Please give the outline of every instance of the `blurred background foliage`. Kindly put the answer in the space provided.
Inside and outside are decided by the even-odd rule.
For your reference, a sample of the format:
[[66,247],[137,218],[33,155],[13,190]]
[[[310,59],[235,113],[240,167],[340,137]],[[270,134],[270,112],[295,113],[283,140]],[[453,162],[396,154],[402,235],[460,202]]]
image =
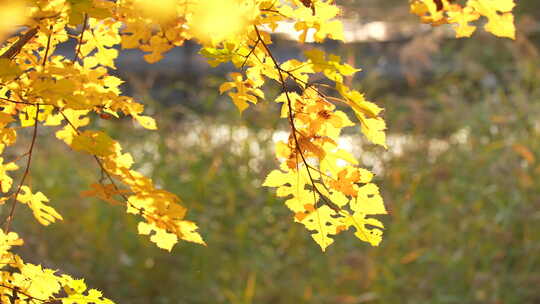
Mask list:
[[[191,66],[192,74],[164,75],[158,70],[132,72],[124,67],[122,76],[127,79],[126,92],[141,98],[158,121],[161,130],[153,132],[135,128],[129,120],[113,121],[97,119],[95,127],[104,128],[133,154],[140,169],[151,176],[160,186],[180,195],[190,211],[189,218],[198,223],[209,247],[181,243],[171,254],[158,249],[143,236],[136,235],[136,220],[122,209],[99,201],[82,197],[78,194],[101,177],[90,157],[71,151],[52,136],[39,138],[30,183],[49,197],[65,221],[43,228],[22,208],[18,211],[15,228],[27,242],[19,252],[28,260],[81,277],[119,303],[433,303],[540,303],[540,57],[540,10],[537,1],[518,1],[519,36],[515,42],[478,33],[471,39],[455,40],[430,29],[418,36],[388,41],[368,41],[346,44],[329,43],[326,47],[363,69],[352,84],[386,109],[390,147],[388,151],[366,145],[356,129],[346,134],[351,147],[375,172],[390,214],[382,219],[387,227],[381,247],[372,248],[344,232],[324,255],[271,190],[259,186],[267,173],[278,164],[273,155],[274,140],[282,136],[287,124],[277,118],[278,108],[270,102],[259,104],[240,117],[231,102],[216,91],[224,76],[223,70],[214,73]],[[406,1],[350,1],[343,1],[349,14],[356,11],[358,20],[389,20],[388,10],[395,16],[406,15]],[[283,48],[299,48],[288,41],[276,43]],[[278,94],[270,83],[269,96]],[[21,138],[21,147],[29,139]]]

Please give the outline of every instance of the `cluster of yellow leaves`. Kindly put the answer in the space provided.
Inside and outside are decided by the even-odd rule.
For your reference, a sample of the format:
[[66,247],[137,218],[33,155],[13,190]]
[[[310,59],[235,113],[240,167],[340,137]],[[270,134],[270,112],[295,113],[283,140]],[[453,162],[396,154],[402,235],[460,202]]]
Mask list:
[[[307,89],[302,96],[292,93],[283,93],[275,101],[283,103],[281,116],[290,117],[289,113],[293,113],[294,128],[287,142],[278,142],[276,146],[276,156],[283,161],[281,169],[272,171],[267,177],[263,185],[277,188],[277,196],[290,197],[286,202],[287,207],[294,212],[294,219],[313,232],[312,236],[323,250],[334,241],[331,237],[354,226],[358,238],[375,246],[381,242],[383,224],[376,219],[367,216],[387,213],[376,185],[371,182],[373,174],[365,169],[357,167],[358,161],[348,152],[340,148],[338,144],[339,136],[343,128],[355,125],[344,112],[337,110],[334,105],[313,90]],[[379,135],[370,139],[374,142],[384,143],[384,130]],[[361,126],[365,125],[367,129],[373,128],[369,123],[360,121]]]
[[4,229],[0,229],[0,303],[35,303],[90,304],[113,304],[111,300],[104,298],[101,292],[95,289],[91,289],[87,290],[87,286],[82,279],[74,279],[68,275],[58,275],[55,270],[43,268],[42,266],[24,262],[20,257],[10,251],[12,246],[19,246],[23,244],[23,240],[14,232],[5,233]]
[[[264,92],[259,88],[264,82],[261,78],[256,79],[250,78],[244,79],[241,73],[231,73],[230,76],[233,81],[224,83],[220,86],[219,90],[221,94],[234,88],[236,89],[236,92],[229,92],[228,94],[241,113],[249,107],[248,101],[256,105],[258,98],[264,99]],[[257,82],[255,81],[260,80]]]
[[158,1],[136,0],[123,0],[117,2],[113,10],[114,20],[122,24],[122,48],[138,48],[149,53],[143,57],[151,64],[162,59],[164,53],[177,46],[181,46],[188,39],[194,39],[204,45],[214,46],[228,39],[235,39],[238,35],[243,36],[259,12],[257,2],[252,0],[230,0],[226,1],[216,0],[197,1],[185,0],[164,0]]
[[[115,47],[121,43],[124,36],[120,35],[121,22],[110,17],[117,9],[121,11],[126,4],[122,0],[116,6],[106,1],[35,1],[28,2],[31,11],[30,20],[39,20],[37,35],[26,44],[12,60],[2,58],[0,65],[7,67],[14,65],[17,69],[9,69],[1,77],[0,93],[4,104],[1,111],[2,147],[14,144],[14,128],[8,128],[8,124],[18,120],[23,128],[41,123],[45,126],[61,126],[55,135],[75,150],[95,156],[101,167],[111,178],[110,184],[115,180],[120,183],[114,193],[126,196],[124,202],[129,212],[141,215],[148,224],[155,225],[157,235],[203,243],[193,223],[184,220],[185,210],[179,204],[180,199],[170,192],[156,189],[151,180],[130,168],[134,161],[129,153],[122,153],[120,144],[101,131],[80,129],[89,124],[92,114],[105,114],[117,117],[129,115],[142,126],[148,129],[156,129],[156,123],[152,118],[142,115],[143,105],[122,94],[120,87],[123,81],[109,74],[109,69],[115,69],[114,59],[119,55]],[[41,192],[31,197],[27,197],[27,188],[22,187],[22,194],[17,196],[18,201],[29,204],[41,224],[48,224],[61,217],[54,210],[39,202],[46,202],[47,198]],[[78,43],[74,60],[53,53],[57,46],[69,39],[68,30],[75,21],[85,22],[80,36],[74,36]],[[2,167],[2,190],[7,193],[13,182],[5,173],[17,168],[15,164],[9,163]],[[17,36],[5,43],[3,51],[16,44]],[[36,16],[48,15],[53,17],[40,19]],[[144,197],[146,203],[140,204],[139,197]],[[170,250],[172,245],[160,246]],[[99,19],[89,16],[104,17]]]
[[469,37],[476,31],[476,26],[469,24],[485,16],[488,20],[484,26],[485,30],[497,36],[515,39],[515,33],[514,18],[512,11],[515,5],[514,0],[468,0],[464,6],[458,4],[451,0],[412,0],[410,6],[412,13],[421,17],[422,22],[434,25],[449,24],[453,24],[456,33],[456,37]]
[[[162,53],[177,45],[181,45],[189,34],[183,35],[184,12],[176,7],[181,1],[168,1],[176,6],[172,15],[159,16],[159,8],[140,10],[140,5],[148,5],[147,1],[59,0],[30,0],[14,5],[0,4],[9,11],[20,14],[17,24],[23,25],[21,33],[6,40],[1,36],[0,61],[0,152],[16,143],[18,124],[22,128],[32,127],[35,137],[40,136],[38,126],[56,128],[55,136],[74,150],[90,155],[108,180],[91,185],[92,190],[83,191],[82,196],[95,196],[113,204],[125,206],[127,212],[140,216],[139,233],[147,235],[159,247],[170,251],[179,240],[183,240],[204,244],[195,224],[185,218],[187,212],[176,195],[156,187],[152,180],[132,169],[133,159],[131,155],[122,151],[120,144],[104,132],[87,128],[92,119],[105,115],[111,118],[129,116],[142,127],[152,130],[157,128],[156,122],[150,117],[143,115],[143,105],[122,94],[120,78],[110,75],[110,70],[116,68],[115,60],[119,54],[118,47],[136,47],[152,52],[145,57],[150,62],[159,60]],[[2,272],[4,285],[0,287],[1,303],[16,303],[35,300],[58,301],[65,303],[111,303],[95,290],[86,291],[84,283],[31,264],[26,264],[7,251],[2,253],[2,259],[17,261],[16,267]],[[48,202],[49,200],[43,192],[33,193],[25,183],[25,178],[30,169],[30,159],[25,167],[0,157],[0,189],[4,194],[0,200],[5,209],[4,215],[14,208],[17,202],[28,206],[39,223],[48,225],[63,218]],[[59,44],[75,41],[72,57],[55,52]],[[24,167],[22,182],[15,187],[11,174]],[[14,29],[0,24],[0,36]],[[10,215],[2,224],[8,229],[12,219]],[[32,147],[21,158],[32,158]],[[6,232],[5,240],[10,240],[14,234]]]
[[135,0],[123,0],[117,2],[113,11],[114,20],[123,25],[122,30],[122,40],[121,44],[123,48],[138,48],[149,53],[144,56],[145,60],[151,63],[157,62],[163,58],[163,54],[174,47],[183,45],[184,41],[190,37],[185,28],[185,24],[186,20],[185,13],[191,6],[192,1],[186,0],[177,1],[167,0],[157,1]]
[[[285,203],[294,214],[294,219],[313,232],[312,236],[324,251],[333,241],[332,236],[353,227],[358,238],[376,246],[381,242],[383,223],[370,216],[387,213],[376,185],[371,182],[372,174],[368,170],[358,167],[358,161],[348,152],[338,147],[339,137],[343,128],[355,125],[343,111],[337,110],[335,103],[350,107],[357,116],[360,129],[370,141],[385,147],[385,123],[379,115],[382,109],[370,102],[366,101],[361,93],[347,87],[344,80],[359,70],[343,63],[339,57],[316,49],[305,51],[306,61],[294,59],[279,63],[270,51],[272,40],[270,34],[280,21],[293,21],[297,30],[301,32],[300,40],[305,40],[308,31],[314,31],[315,41],[322,41],[326,38],[343,39],[342,24],[334,19],[339,13],[338,7],[330,1],[309,1],[259,1],[260,14],[254,21],[246,36],[226,40],[217,47],[206,46],[201,52],[213,66],[225,62],[231,62],[242,71],[229,74],[232,81],[221,84],[220,93],[227,92],[241,112],[265,97],[260,88],[267,78],[276,81],[286,90],[286,82],[296,83],[303,90],[303,94],[284,92],[274,100],[282,105],[282,117],[288,120],[291,131],[288,141],[276,143],[276,157],[283,161],[279,170],[271,171],[263,185],[277,188],[277,196],[289,198]],[[328,95],[316,84],[308,84],[320,73],[333,83],[333,92]]]
[[335,4],[333,0],[327,0],[309,1],[310,5],[303,4],[307,1],[291,0],[293,1],[286,1],[293,5],[285,5],[280,8],[280,13],[292,20],[294,20],[294,28],[300,32],[299,41],[305,42],[307,35],[310,30],[314,32],[314,38],[315,42],[322,42],[327,38],[331,38],[335,40],[343,40],[343,26],[341,22],[335,19],[340,13],[340,9]]

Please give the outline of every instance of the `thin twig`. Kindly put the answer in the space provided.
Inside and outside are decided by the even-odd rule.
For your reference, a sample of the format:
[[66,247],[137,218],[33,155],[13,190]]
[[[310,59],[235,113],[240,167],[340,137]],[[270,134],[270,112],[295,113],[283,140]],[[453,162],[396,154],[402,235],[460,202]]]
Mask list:
[[292,130],[292,133],[295,144],[295,149],[301,157],[302,161],[306,167],[306,171],[312,185],[314,192],[316,192],[325,203],[328,206],[335,211],[339,213],[340,208],[326,198],[324,194],[319,190],[315,184],[315,180],[311,173],[309,164],[306,159],[301,149],[297,135],[298,132],[294,123],[294,116],[292,110],[292,102],[290,98],[289,94],[285,87],[285,79],[283,75],[284,70],[280,66],[277,60],[274,56],[265,42],[263,41],[257,26],[254,26],[257,35],[262,45],[268,54],[272,61],[279,75],[282,88],[285,93],[287,101],[289,122]]
[[[53,303],[51,302],[56,300],[54,299],[50,300],[46,300],[34,297],[20,290],[20,289],[21,288],[8,286],[1,283],[0,282],[0,287],[6,288],[11,290],[15,292],[15,293],[19,293],[29,298],[33,301],[33,300],[37,300],[42,302],[45,303]],[[15,298],[14,300],[16,300]]]
[[[117,193],[119,195],[124,199],[126,204],[135,209],[139,211],[140,215],[154,220],[154,221],[159,222],[159,219],[157,219],[151,215],[147,213],[144,209],[136,207],[131,203],[126,195],[122,192],[109,172],[105,168],[103,163],[97,156],[93,155],[93,157],[97,163],[101,170],[101,173],[105,175],[109,180]],[[60,110],[59,112],[70,126],[75,131],[77,135],[81,135],[79,131],[72,123],[64,113]],[[171,231],[175,230],[168,227]]]
[[84,32],[85,32],[88,25],[88,14],[86,13],[85,12],[84,17],[83,26],[81,30],[81,32],[77,45],[75,53],[73,60],[74,63],[78,60],[80,52],[80,49],[83,42]]
[[259,37],[258,38],[254,45],[251,49],[249,53],[245,56],[244,56],[245,58],[241,66],[241,70],[243,71],[248,60],[251,55],[252,55],[256,48],[259,42],[261,41]]
[[38,27],[34,27],[36,28],[33,28],[28,31],[22,36],[6,51],[1,55],[0,54],[0,58],[9,59],[13,59],[30,40],[36,35],[38,31]]
[[22,101],[18,101],[2,97],[0,97],[0,101],[4,101],[17,104],[21,104],[34,106],[38,105],[47,106],[55,106],[53,105],[41,103],[34,103]]
[[[17,190],[14,196],[13,201],[8,217],[4,220],[5,224],[5,232],[8,233],[12,222],[17,204],[17,200],[26,179],[30,171],[30,167],[35,144],[37,137],[39,118],[40,105],[38,104],[34,106],[36,106],[36,112],[34,122],[34,127],[31,142],[29,149],[27,153],[28,157],[25,169]],[[50,33],[47,41],[47,45],[43,59],[42,67],[45,67],[47,57],[50,49],[50,45],[52,34],[52,25],[51,28],[51,33]]]
[[34,126],[31,143],[29,149],[27,153],[28,157],[24,172],[20,182],[17,190],[14,196],[12,205],[8,217],[2,222],[5,223],[5,233],[9,232],[10,228],[14,215],[17,204],[17,200],[26,179],[29,173],[31,161],[37,136],[38,128],[39,106],[40,105],[36,105],[36,113],[34,121]]
[[50,50],[50,46],[52,35],[53,26],[51,25],[49,28],[50,32],[47,41],[47,43],[43,59],[42,66],[45,67],[48,56],[49,50]]

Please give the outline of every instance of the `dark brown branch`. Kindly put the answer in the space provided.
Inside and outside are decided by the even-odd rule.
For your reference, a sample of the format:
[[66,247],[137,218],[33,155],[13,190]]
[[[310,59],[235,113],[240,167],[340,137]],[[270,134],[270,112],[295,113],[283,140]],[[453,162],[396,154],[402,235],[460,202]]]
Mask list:
[[34,27],[36,28],[33,28],[28,31],[22,36],[6,51],[1,55],[0,54],[0,58],[9,59],[13,59],[30,40],[36,35],[38,31],[38,27]]
[[39,106],[40,105],[36,105],[36,113],[34,121],[34,126],[31,143],[29,149],[27,153],[28,157],[24,172],[20,182],[17,190],[14,196],[11,208],[8,217],[4,220],[5,224],[5,233],[9,232],[10,228],[14,215],[17,204],[17,200],[26,179],[29,173],[31,161],[37,136],[38,128]]
[[259,40],[273,62],[274,66],[278,72],[279,77],[282,88],[285,93],[287,101],[289,123],[291,127],[293,137],[295,144],[295,149],[301,157],[303,163],[306,167],[306,170],[314,191],[316,192],[325,203],[330,208],[339,213],[340,208],[326,198],[326,196],[319,190],[315,184],[315,180],[312,175],[310,170],[310,166],[305,157],[301,149],[297,135],[298,132],[294,123],[294,116],[292,110],[292,102],[290,98],[289,93],[285,87],[285,79],[283,75],[284,71],[280,66],[277,60],[272,53],[267,45],[262,38],[258,29],[255,25],[254,27]]

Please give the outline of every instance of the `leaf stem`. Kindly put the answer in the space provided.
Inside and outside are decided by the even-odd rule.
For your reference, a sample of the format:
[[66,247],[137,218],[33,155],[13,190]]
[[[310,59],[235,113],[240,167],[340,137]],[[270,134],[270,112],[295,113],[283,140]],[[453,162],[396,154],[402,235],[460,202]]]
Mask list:
[[278,73],[280,79],[280,83],[284,92],[286,96],[288,109],[288,113],[289,123],[291,127],[293,137],[295,144],[295,149],[301,157],[303,163],[306,167],[307,172],[314,191],[317,193],[327,206],[328,206],[336,212],[340,212],[340,208],[326,198],[326,196],[319,190],[315,184],[315,181],[311,173],[310,169],[311,167],[308,163],[301,149],[297,135],[298,132],[294,123],[294,115],[292,111],[292,102],[290,98],[289,94],[285,86],[285,79],[283,75],[284,70],[280,66],[277,60],[272,53],[267,45],[262,38],[258,29],[256,25],[254,27],[259,40],[271,59]]

